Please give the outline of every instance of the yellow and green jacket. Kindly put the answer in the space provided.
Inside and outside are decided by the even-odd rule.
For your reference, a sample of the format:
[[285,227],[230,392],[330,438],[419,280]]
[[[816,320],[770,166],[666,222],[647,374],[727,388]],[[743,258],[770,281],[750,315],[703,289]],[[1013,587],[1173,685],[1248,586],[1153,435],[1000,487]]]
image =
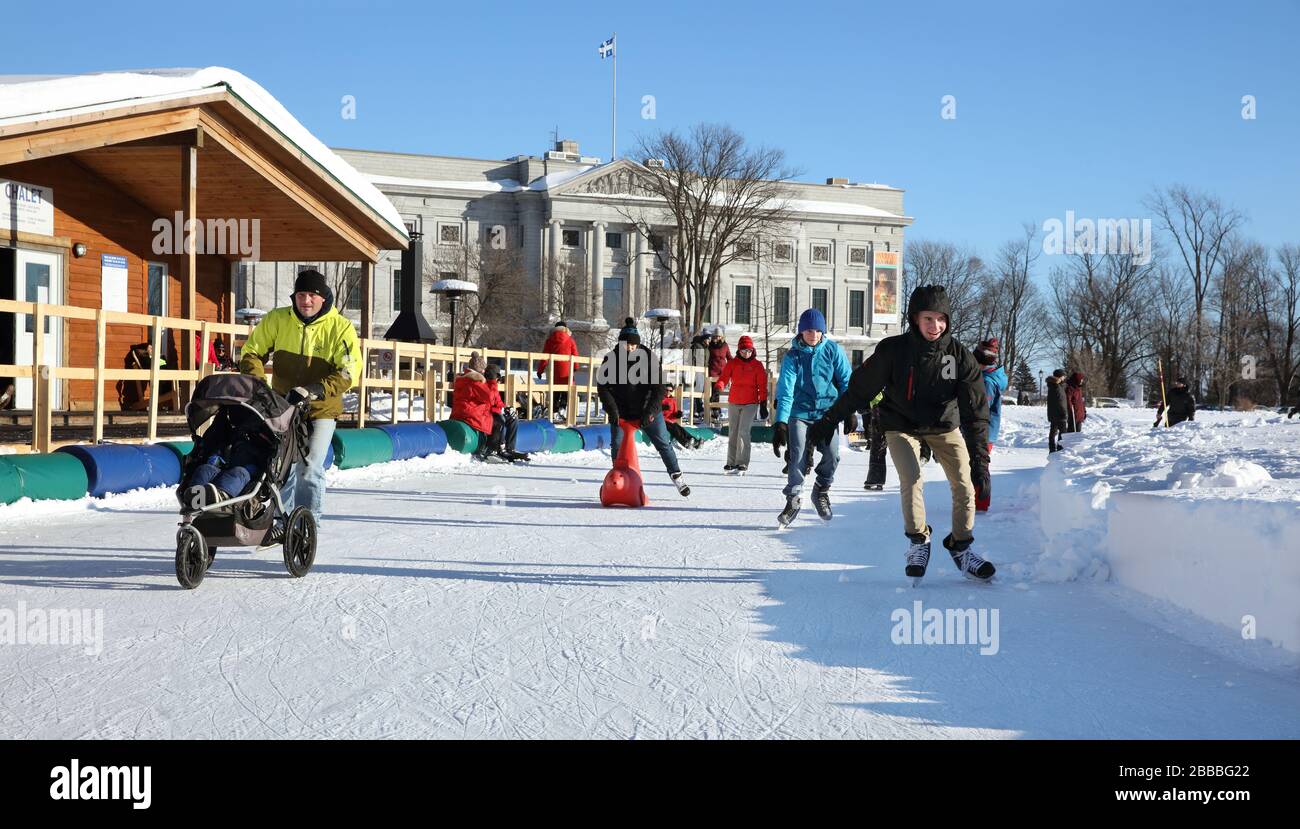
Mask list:
[[243,373],[265,378],[265,359],[274,351],[272,389],[283,395],[295,387],[319,383],[324,391],[323,399],[311,402],[310,413],[312,419],[338,418],[343,412],[342,395],[356,384],[361,370],[361,351],[358,337],[352,323],[332,306],[309,324],[305,324],[290,305],[273,309],[257,325],[242,349],[239,370]]

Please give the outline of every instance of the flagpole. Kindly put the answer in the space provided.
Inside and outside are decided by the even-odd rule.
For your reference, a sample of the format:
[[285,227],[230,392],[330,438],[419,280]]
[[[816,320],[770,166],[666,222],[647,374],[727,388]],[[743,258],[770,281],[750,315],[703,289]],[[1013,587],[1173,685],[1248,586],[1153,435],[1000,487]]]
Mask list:
[[610,162],[616,160],[616,130],[617,118],[616,114],[617,80],[617,61],[619,49],[616,40],[617,35],[616,31],[611,39],[613,47],[613,71],[611,115],[612,121],[611,144],[611,155]]

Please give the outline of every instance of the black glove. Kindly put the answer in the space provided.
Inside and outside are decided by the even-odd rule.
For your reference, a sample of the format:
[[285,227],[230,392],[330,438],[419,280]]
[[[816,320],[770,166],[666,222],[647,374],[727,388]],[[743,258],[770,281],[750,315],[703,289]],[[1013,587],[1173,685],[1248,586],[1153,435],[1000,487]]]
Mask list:
[[837,422],[827,414],[810,426],[807,431],[807,446],[819,446],[828,444],[835,437]]
[[844,434],[847,436],[857,431],[857,414],[850,414],[848,418],[844,421],[843,428]]
[[319,383],[306,386],[299,386],[292,389],[288,392],[286,399],[292,405],[297,405],[301,402],[321,399],[323,396],[323,387]]
[[774,426],[773,439],[774,456],[781,457],[783,448],[788,444],[788,424],[784,422],[779,422]]
[[766,400],[759,403],[759,420],[767,420],[769,415],[769,411]]
[[976,490],[977,494],[987,491],[991,482],[987,465],[977,461],[972,464],[972,482]]

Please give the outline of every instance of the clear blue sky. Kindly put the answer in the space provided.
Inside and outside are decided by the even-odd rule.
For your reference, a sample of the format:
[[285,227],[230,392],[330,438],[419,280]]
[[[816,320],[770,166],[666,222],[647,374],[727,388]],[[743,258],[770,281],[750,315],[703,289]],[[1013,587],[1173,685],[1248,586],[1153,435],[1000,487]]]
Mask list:
[[[597,44],[616,30],[619,38],[619,147],[630,151],[637,134],[709,120],[730,123],[754,141],[783,148],[807,181],[834,175],[904,187],[907,212],[918,220],[908,237],[944,239],[972,245],[987,258],[1026,221],[1058,217],[1142,217],[1139,199],[1155,185],[1183,182],[1214,193],[1249,214],[1248,233],[1266,243],[1300,242],[1295,203],[1300,186],[1300,5],[1294,0],[1267,2],[919,3],[619,3],[227,2],[185,6],[101,1],[7,4],[0,74],[63,73],[146,67],[226,65],[261,83],[328,145],[493,158],[543,151],[555,127],[591,155],[609,156],[610,63],[597,57]],[[1257,96],[1258,119],[1241,119],[1241,97]],[[641,96],[657,100],[657,120],[641,120]],[[342,119],[340,98],[356,96],[357,120]],[[944,95],[956,96],[957,119],[939,118]]]

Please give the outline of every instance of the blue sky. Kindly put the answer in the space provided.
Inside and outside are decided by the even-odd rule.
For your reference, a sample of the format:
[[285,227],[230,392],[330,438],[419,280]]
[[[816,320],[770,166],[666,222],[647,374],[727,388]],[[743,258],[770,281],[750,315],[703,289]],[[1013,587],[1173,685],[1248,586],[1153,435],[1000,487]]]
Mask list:
[[[328,145],[497,158],[547,150],[553,129],[580,142],[583,152],[608,158],[610,149],[610,62],[597,58],[597,43],[619,32],[619,149],[630,151],[637,135],[707,120],[729,123],[757,143],[781,147],[810,182],[834,175],[904,187],[906,211],[918,220],[908,236],[969,244],[987,258],[1025,222],[1057,217],[1143,217],[1140,200],[1153,186],[1181,182],[1211,192],[1249,215],[1248,234],[1268,244],[1300,243],[1294,203],[1300,188],[1300,49],[1300,2],[910,3],[508,3],[264,2],[174,5],[63,2],[9,4],[0,74],[44,74],[145,67],[227,65],[263,84]],[[656,96],[656,120],[641,119],[642,95]],[[1258,118],[1243,121],[1241,97],[1255,95]],[[356,96],[357,119],[341,118],[342,96]],[[940,118],[944,95],[956,96],[956,120]]]

